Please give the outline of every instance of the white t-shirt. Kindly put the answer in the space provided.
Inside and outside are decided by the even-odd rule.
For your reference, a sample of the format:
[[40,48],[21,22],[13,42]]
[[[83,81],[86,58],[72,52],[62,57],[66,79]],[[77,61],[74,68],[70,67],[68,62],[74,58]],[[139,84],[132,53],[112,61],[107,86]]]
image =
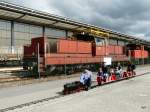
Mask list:
[[80,82],[84,84],[85,80],[89,79],[89,77],[92,81],[92,72],[88,70],[85,70],[85,73],[81,73],[80,80]]
[[85,77],[85,73],[81,73],[80,80],[81,83],[84,84]]

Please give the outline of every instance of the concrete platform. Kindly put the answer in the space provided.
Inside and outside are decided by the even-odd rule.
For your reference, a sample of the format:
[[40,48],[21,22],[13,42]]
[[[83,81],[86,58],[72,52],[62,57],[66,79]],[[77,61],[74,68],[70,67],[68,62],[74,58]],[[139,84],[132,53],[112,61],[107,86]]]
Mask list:
[[[111,104],[109,103],[104,105],[103,104],[104,98],[106,97],[107,100],[113,101],[112,104],[113,106],[115,103],[113,97],[117,97],[117,93],[119,95],[124,93],[125,92],[126,97],[134,92],[134,89],[138,91],[142,90],[143,91],[147,91],[144,89],[148,89],[150,90],[148,87],[143,89],[141,88],[136,87],[136,85],[143,85],[145,80],[145,84],[150,84],[150,76],[146,74],[146,76],[139,77],[134,79],[123,81],[118,83],[114,83],[114,84],[93,89],[88,92],[84,92],[72,95],[67,96],[63,98],[57,99],[53,101],[53,100],[47,102],[43,102],[44,104],[38,104],[41,105],[40,107],[36,105],[35,104],[35,108],[38,110],[34,112],[46,112],[50,112],[48,111],[55,112],[63,112],[61,111],[63,108],[64,112],[77,112],[71,108],[66,109],[68,105],[70,105],[74,106],[78,109],[83,111],[85,111],[87,107],[87,110],[90,110],[89,106],[92,105],[91,111],[89,112],[96,112],[96,110],[92,111],[96,105],[97,109],[100,105],[103,105],[102,109],[108,107],[106,106]],[[63,90],[63,86],[66,82],[70,82],[75,80],[79,80],[78,76],[77,78],[74,78],[65,80],[61,80],[46,82],[41,83],[22,86],[18,87],[6,88],[0,90],[0,109],[3,109],[14,106],[30,102],[37,100],[55,96],[59,94],[57,93]],[[150,72],[150,66],[145,66],[143,67],[137,68],[137,74],[142,74],[148,72]],[[20,108],[24,110],[19,110],[20,112],[24,111],[27,112],[31,109],[32,111],[36,110],[31,106],[31,107],[27,108],[29,107]],[[82,110],[81,106],[85,104],[90,105],[84,107],[85,109],[83,110]],[[99,94],[102,92],[102,94],[109,93],[110,96],[105,96]],[[44,107],[45,103],[50,106],[44,108]],[[99,100],[99,106],[95,104],[97,104],[98,98]],[[95,97],[95,101],[93,100],[92,96],[94,96]],[[80,103],[80,99],[84,100],[82,101],[84,102]],[[101,96],[96,98],[97,94],[98,95],[100,95]],[[111,91],[115,91],[112,95]],[[124,104],[128,105],[128,101]],[[57,105],[61,107],[57,109]],[[111,95],[111,99],[107,98],[108,97],[110,97]],[[146,95],[144,93],[140,93],[142,94]],[[106,111],[111,112],[106,109]],[[130,87],[129,91],[128,87]],[[121,98],[124,96],[120,96]],[[69,104],[67,103],[65,102],[69,102]],[[48,109],[46,110],[44,111],[44,109]],[[53,105],[57,104],[56,105],[56,106]]]
[[135,79],[126,80],[121,82],[113,83],[113,84],[100,87],[87,91],[75,94],[70,95],[60,98],[44,102],[29,106],[28,106],[8,112],[150,112],[150,74],[144,76],[133,78]]

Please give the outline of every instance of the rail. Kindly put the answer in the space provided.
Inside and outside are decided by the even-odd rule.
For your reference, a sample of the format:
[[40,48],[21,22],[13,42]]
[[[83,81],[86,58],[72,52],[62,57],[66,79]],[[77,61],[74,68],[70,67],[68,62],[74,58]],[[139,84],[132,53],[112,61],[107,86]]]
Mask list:
[[4,78],[0,78],[0,84],[3,83],[8,83],[9,81],[9,83],[13,82],[24,81],[34,79],[30,77],[31,78],[27,77],[2,77]]

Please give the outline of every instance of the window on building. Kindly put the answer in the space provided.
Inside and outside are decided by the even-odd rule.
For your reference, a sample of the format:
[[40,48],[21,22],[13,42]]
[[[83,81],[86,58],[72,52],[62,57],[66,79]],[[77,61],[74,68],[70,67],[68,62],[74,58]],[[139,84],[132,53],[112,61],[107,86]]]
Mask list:
[[6,54],[4,53],[8,54],[11,53],[11,22],[2,20],[0,20],[0,54]]
[[43,33],[41,32],[43,31],[41,26],[29,25],[30,24],[16,23],[14,25],[14,38],[15,52],[19,53],[18,52],[22,54],[23,52],[22,50],[24,45],[32,43],[31,42],[31,38],[37,37],[41,37]]
[[45,28],[45,35],[46,37],[59,38],[64,37],[62,38],[66,37],[66,33],[65,30],[62,30],[50,28]]
[[109,45],[117,45],[117,40],[113,39],[109,39]]
[[118,40],[118,45],[123,46],[125,45],[125,42],[120,40]]
[[72,37],[73,36],[73,32],[68,31],[67,35],[68,37]]

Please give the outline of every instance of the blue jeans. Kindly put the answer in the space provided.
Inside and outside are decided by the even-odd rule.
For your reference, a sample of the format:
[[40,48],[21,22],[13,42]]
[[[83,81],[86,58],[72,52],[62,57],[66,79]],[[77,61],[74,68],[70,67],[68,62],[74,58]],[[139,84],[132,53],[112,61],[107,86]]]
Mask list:
[[85,86],[90,87],[91,85],[91,79],[89,78],[84,81]]

